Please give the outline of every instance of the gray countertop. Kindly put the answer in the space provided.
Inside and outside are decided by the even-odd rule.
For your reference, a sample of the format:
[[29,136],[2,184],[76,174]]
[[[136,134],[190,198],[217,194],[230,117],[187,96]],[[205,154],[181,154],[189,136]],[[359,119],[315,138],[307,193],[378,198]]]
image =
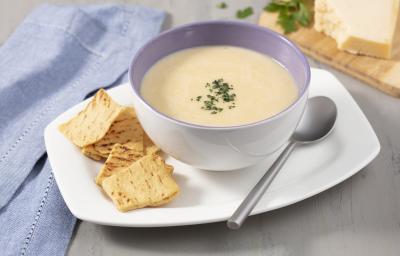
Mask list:
[[[123,228],[103,226],[81,221],[77,226],[67,255],[209,255],[328,255],[400,255],[400,100],[384,94],[350,77],[311,60],[312,66],[324,68],[334,73],[350,92],[371,123],[381,143],[381,151],[374,161],[354,176],[342,183],[320,194],[296,204],[274,211],[250,217],[242,229],[235,231],[228,230],[224,223],[217,223],[184,227],[162,228]],[[221,1],[203,0],[159,0],[117,1],[113,0],[107,2],[128,3],[136,3],[165,10],[170,14],[164,26],[168,28],[194,21],[214,19],[232,19],[236,10],[251,5],[257,10],[253,17],[248,18],[248,22],[256,22],[258,14],[267,1],[260,0],[226,1],[230,7],[226,10],[220,10],[214,6]],[[5,0],[0,2],[0,43],[4,41],[27,13],[44,0]],[[67,3],[95,3],[104,1],[85,0],[53,1],[46,2]]]

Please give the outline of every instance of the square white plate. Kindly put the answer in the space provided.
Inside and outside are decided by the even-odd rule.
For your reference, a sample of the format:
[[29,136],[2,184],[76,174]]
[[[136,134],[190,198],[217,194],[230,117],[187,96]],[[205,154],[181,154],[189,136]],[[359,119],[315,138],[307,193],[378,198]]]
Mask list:
[[[194,169],[170,157],[166,161],[175,167],[174,176],[181,189],[181,194],[171,203],[162,207],[140,209],[125,213],[119,212],[95,184],[94,179],[101,166],[101,164],[86,157],[57,130],[58,125],[66,121],[79,112],[87,104],[88,99],[61,114],[45,128],[45,141],[49,158],[59,190],[72,213],[79,219],[106,225],[141,227],[154,227],[196,224],[220,221],[228,218],[271,163],[265,162],[245,170],[230,172],[213,172]],[[327,139],[314,145],[300,147],[295,150],[267,192],[251,214],[257,214],[292,204],[321,192],[339,183],[353,175],[375,158],[380,149],[380,144],[370,124],[349,93],[331,73],[317,69],[312,69],[310,96],[324,95],[334,100],[338,108],[338,117],[335,129]],[[132,105],[129,84],[124,84],[108,91],[119,104]]]

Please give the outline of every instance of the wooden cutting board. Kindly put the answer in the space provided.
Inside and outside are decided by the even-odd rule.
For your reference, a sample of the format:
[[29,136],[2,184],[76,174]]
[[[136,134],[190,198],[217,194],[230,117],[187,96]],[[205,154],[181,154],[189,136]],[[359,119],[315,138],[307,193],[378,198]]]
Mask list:
[[[399,18],[396,30],[396,36],[394,43],[393,55],[391,60],[386,60],[370,57],[351,54],[337,49],[335,40],[318,32],[311,28],[302,28],[295,32],[287,35],[288,38],[297,43],[303,52],[307,55],[323,63],[327,64],[356,78],[363,81],[376,88],[390,95],[400,98],[400,20]],[[276,25],[277,13],[271,13],[263,12],[260,17],[259,21],[259,25],[269,28],[282,34],[282,30]]]

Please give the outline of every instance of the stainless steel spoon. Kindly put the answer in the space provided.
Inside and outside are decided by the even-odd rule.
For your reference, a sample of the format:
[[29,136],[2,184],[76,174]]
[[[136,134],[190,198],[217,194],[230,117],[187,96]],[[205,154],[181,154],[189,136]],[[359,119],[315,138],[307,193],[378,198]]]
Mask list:
[[295,147],[300,144],[307,144],[319,141],[327,137],[333,129],[337,115],[337,111],[335,103],[330,98],[319,96],[310,99],[301,120],[300,121],[287,146],[281,154],[250,192],[228,221],[227,222],[227,226],[231,229],[236,229],[240,228],[242,224],[256,205],[280,170]]

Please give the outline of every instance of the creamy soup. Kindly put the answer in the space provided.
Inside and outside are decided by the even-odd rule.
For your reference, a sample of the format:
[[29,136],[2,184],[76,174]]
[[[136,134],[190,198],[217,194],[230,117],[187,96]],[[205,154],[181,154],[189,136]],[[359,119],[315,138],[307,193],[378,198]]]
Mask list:
[[246,124],[256,122],[271,117],[284,109],[294,102],[298,94],[297,88],[291,74],[282,66],[271,58],[258,52],[239,47],[227,46],[207,46],[186,49],[171,54],[161,59],[150,68],[142,80],[141,89],[141,96],[158,111],[176,119],[191,123],[209,126],[229,126]]

